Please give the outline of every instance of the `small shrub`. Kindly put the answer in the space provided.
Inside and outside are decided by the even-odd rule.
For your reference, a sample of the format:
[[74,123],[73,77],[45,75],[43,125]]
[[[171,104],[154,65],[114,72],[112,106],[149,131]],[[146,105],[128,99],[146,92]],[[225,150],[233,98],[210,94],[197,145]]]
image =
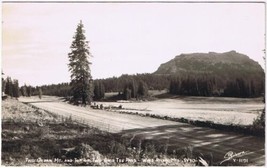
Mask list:
[[156,158],[157,156],[157,155],[154,143],[150,142],[146,142],[148,143],[145,143],[144,152],[144,156],[146,156],[148,158]]
[[260,116],[257,116],[259,117],[255,119],[253,123],[253,126],[256,128],[265,128],[265,108],[264,108]]

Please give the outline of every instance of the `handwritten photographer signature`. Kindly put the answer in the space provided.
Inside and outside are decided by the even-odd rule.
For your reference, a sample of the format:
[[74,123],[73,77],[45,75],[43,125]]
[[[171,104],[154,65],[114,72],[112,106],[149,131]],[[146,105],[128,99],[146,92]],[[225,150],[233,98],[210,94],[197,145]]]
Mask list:
[[234,151],[231,151],[227,152],[224,156],[224,160],[219,163],[221,164],[232,159],[241,157],[248,154],[250,152],[246,151],[244,151],[237,153],[232,152]]

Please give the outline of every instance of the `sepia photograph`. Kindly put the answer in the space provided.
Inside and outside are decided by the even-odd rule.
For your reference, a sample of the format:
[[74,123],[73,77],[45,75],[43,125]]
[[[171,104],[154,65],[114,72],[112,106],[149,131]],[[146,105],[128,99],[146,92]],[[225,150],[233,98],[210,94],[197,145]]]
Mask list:
[[192,167],[205,166],[265,166],[265,84],[266,52],[266,2],[238,1],[233,2],[225,1],[63,1],[1,1],[2,12],[1,94],[1,166],[51,166],[55,167],[80,166],[158,166]]

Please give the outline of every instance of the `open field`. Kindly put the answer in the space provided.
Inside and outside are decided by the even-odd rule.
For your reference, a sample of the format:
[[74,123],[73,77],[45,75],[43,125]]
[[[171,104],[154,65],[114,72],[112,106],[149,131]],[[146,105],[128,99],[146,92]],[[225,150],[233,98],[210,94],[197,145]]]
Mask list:
[[215,123],[223,124],[228,125],[232,124],[239,125],[252,125],[253,122],[263,110],[264,104],[260,98],[253,98],[249,99],[237,98],[213,97],[179,97],[181,98],[169,99],[160,99],[152,101],[128,102],[130,101],[110,102],[95,102],[98,104],[102,104],[105,106],[118,106],[122,105],[123,109],[116,109],[119,113],[120,111],[137,113],[144,114],[153,114],[162,116],[166,116],[174,118],[184,118],[192,120],[207,121],[211,121]]
[[[40,100],[34,97],[29,98],[20,98],[20,101],[26,102],[37,107],[47,110],[55,114],[71,118],[87,125],[93,126],[105,131],[112,132],[131,141],[136,141],[139,146],[143,146],[146,141],[151,140],[155,141],[156,146],[161,146],[161,149],[166,151],[165,153],[176,156],[178,152],[180,156],[197,158],[202,157],[209,162],[210,165],[221,165],[220,163],[224,160],[226,153],[231,151],[235,153],[245,153],[244,155],[240,156],[241,160],[235,161],[232,159],[221,164],[224,165],[256,165],[264,165],[265,163],[264,138],[249,136],[241,134],[211,129],[209,128],[197,127],[187,124],[152,118],[133,115],[123,114],[116,112],[101,110],[94,110],[87,107],[73,106],[61,101],[59,98],[53,97],[44,97],[44,99]],[[191,104],[191,109],[197,109],[198,105],[202,104],[202,108],[205,108],[205,103],[200,100],[198,104],[194,104],[196,98],[187,98],[187,103],[182,100],[160,100],[164,106],[164,102],[168,104],[172,101],[173,106],[174,105],[173,101],[180,101],[181,104]],[[252,114],[246,110],[249,106],[251,109],[263,107],[259,100],[255,99],[251,100],[242,100],[247,107],[243,109],[243,114]],[[156,103],[157,101],[136,103],[117,103],[123,105],[123,107],[133,105],[135,106],[150,103],[157,104],[158,107],[163,106],[159,103]],[[239,99],[235,99],[233,106],[228,108],[232,110],[242,106]],[[218,112],[223,111],[224,104],[217,100],[212,99],[211,102],[223,105]],[[138,109],[147,110],[147,107],[138,106]],[[232,107],[239,102],[239,106]],[[206,104],[212,104],[206,102]]]

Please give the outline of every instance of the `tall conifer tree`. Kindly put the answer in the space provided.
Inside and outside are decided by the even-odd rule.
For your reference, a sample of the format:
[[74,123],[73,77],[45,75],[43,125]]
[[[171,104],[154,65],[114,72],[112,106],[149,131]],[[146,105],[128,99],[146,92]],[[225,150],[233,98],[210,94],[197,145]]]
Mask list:
[[93,86],[91,72],[89,64],[90,65],[91,64],[88,59],[90,55],[88,43],[84,34],[85,32],[83,28],[85,28],[84,27],[81,20],[77,27],[75,34],[73,38],[74,39],[71,45],[71,51],[68,55],[69,59],[69,65],[68,63],[70,74],[71,72],[71,84],[72,100],[75,104],[79,104],[80,102],[85,105],[87,104],[91,104],[91,102],[93,94]]
[[13,82],[13,88],[12,89],[13,93],[13,97],[18,98],[19,96],[19,84],[18,80],[14,79]]
[[11,77],[7,77],[6,79],[6,83],[5,94],[9,95],[9,96],[13,97],[13,83]]

